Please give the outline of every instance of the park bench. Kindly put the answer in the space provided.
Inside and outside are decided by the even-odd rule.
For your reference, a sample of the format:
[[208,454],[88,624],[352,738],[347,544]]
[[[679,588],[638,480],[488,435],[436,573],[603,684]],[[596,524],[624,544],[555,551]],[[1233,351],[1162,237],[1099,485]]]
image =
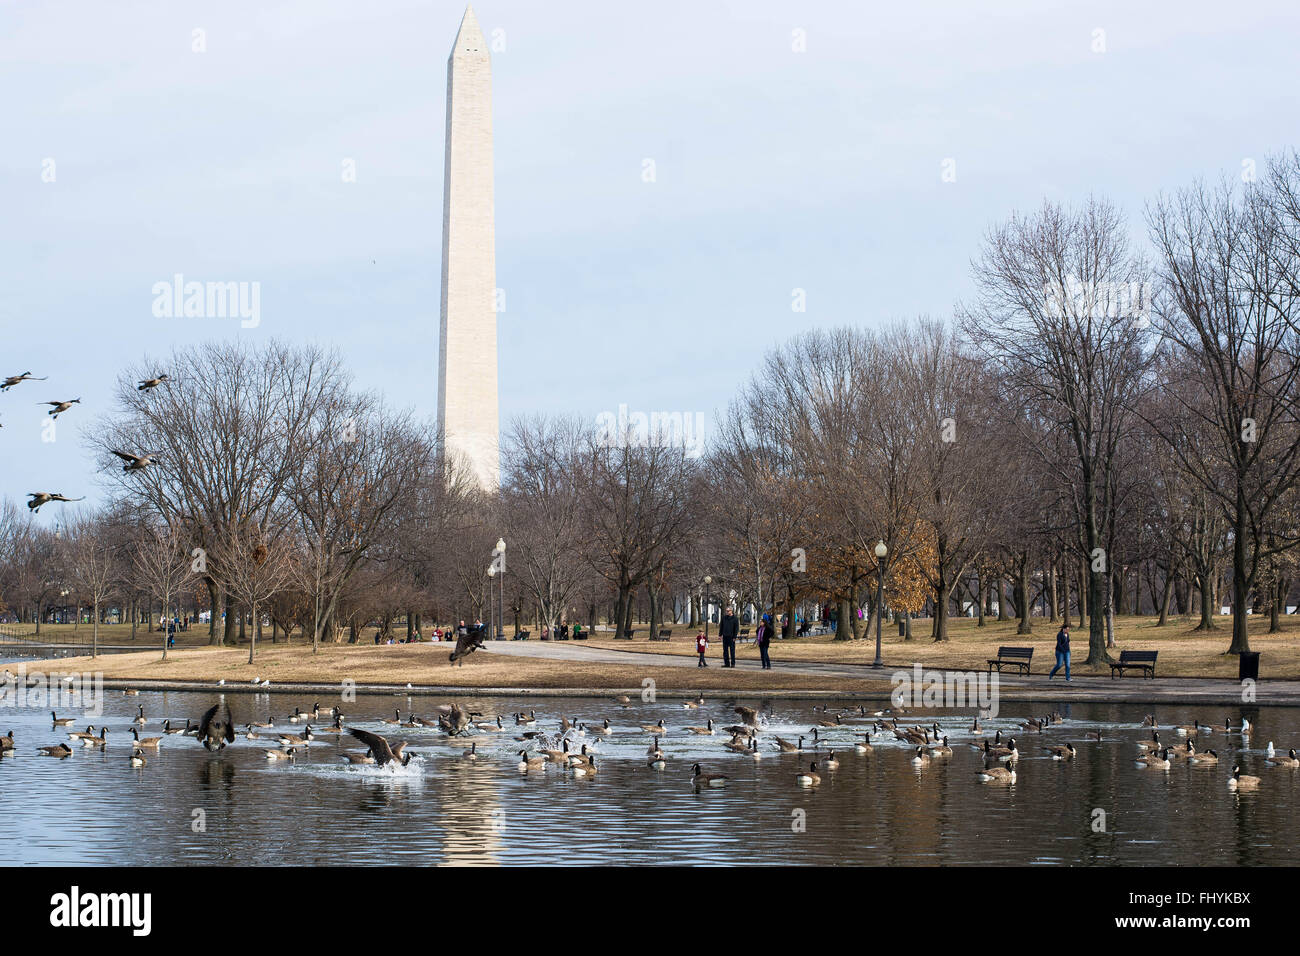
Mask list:
[[1016,666],[1022,674],[1028,675],[1034,650],[1032,647],[1001,646],[995,659],[988,659],[988,669],[991,673],[995,667],[1000,674],[1004,666]]
[[652,637],[651,640],[660,641],[669,641],[671,638],[672,630],[667,628],[658,629],[658,637]]
[[522,630],[515,635],[513,639],[519,641],[525,641],[529,639],[530,634],[530,630]]
[[615,639],[633,640],[636,633],[636,629],[625,629],[621,635],[616,634]]
[[750,628],[746,627],[738,630],[737,642],[743,643],[750,640]]
[[581,631],[574,631],[572,635],[573,640],[587,640],[589,635],[588,631],[583,630]]
[[1158,651],[1122,650],[1118,661],[1110,664],[1112,671],[1112,678],[1114,680],[1117,670],[1122,677],[1124,669],[1139,669],[1144,671],[1146,676],[1154,680],[1154,672]]

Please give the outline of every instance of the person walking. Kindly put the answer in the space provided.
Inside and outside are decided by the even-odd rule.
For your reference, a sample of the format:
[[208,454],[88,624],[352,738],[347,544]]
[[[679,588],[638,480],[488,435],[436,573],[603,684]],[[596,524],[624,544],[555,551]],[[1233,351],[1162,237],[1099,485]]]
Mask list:
[[771,669],[771,664],[768,654],[768,648],[772,633],[772,627],[770,615],[764,614],[761,622],[756,631],[756,643],[759,649],[762,669]]
[[1070,656],[1069,633],[1068,625],[1063,625],[1057,635],[1055,652],[1056,663],[1049,674],[1049,681],[1063,665],[1065,671],[1065,678],[1066,682],[1072,682],[1070,674]]
[[739,622],[732,609],[729,605],[725,611],[722,619],[719,624],[719,632],[723,645],[723,667],[735,667],[736,642],[738,636]]
[[697,650],[699,657],[698,667],[708,667],[705,657],[709,641],[702,630],[697,636]]

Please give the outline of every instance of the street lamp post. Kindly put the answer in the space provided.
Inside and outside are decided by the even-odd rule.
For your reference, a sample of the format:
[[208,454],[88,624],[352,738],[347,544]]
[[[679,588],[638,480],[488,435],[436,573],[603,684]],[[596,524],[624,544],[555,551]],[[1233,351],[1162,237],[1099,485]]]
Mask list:
[[705,619],[704,626],[704,633],[706,642],[709,634],[710,612],[710,606],[709,591],[712,580],[711,575],[707,575],[703,578],[705,586],[705,594],[704,615]]
[[496,558],[493,566],[497,570],[499,579],[497,617],[497,629],[496,638],[504,639],[503,621],[504,615],[504,580],[506,543],[501,536],[496,544],[494,554]]
[[888,548],[881,539],[873,550],[877,558],[878,572],[876,642],[876,652],[873,667],[879,668],[883,666],[881,654],[881,625],[883,614],[883,571],[884,561],[888,553]]

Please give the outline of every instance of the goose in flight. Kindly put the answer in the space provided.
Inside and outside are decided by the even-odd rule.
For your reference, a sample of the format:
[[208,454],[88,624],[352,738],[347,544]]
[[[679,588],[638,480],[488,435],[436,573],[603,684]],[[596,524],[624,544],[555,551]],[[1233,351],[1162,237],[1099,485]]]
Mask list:
[[4,379],[0,386],[0,391],[6,391],[12,387],[24,381],[45,381],[46,377],[38,378],[34,377],[30,371],[18,375],[10,376]]
[[139,456],[113,449],[111,453],[128,463],[121,468],[125,472],[142,470],[153,464],[158,457],[158,453],[153,452]]
[[482,647],[487,637],[487,627],[471,627],[458,637],[455,649],[450,655],[449,662],[454,663],[459,661],[463,667],[463,659]]
[[169,380],[169,376],[165,374],[161,374],[156,377],[140,381],[137,387],[138,390],[143,391],[152,389]]
[[81,398],[64,401],[50,401],[39,403],[51,407],[50,418],[55,419],[63,412],[67,411],[74,404],[81,403]]
[[357,728],[348,728],[348,732],[354,737],[369,747],[370,753],[378,765],[382,766],[391,761],[399,761],[403,767],[409,764],[412,754],[403,752],[407,742],[403,741],[395,747],[385,738],[367,731]]
[[70,498],[58,493],[28,493],[29,500],[26,505],[35,513],[39,512],[40,507],[52,501],[63,502],[75,502],[84,500],[84,496],[79,498]]
[[235,727],[228,707],[223,700],[209,709],[200,720],[197,735],[204,747],[210,751],[220,751],[228,743],[235,742]]

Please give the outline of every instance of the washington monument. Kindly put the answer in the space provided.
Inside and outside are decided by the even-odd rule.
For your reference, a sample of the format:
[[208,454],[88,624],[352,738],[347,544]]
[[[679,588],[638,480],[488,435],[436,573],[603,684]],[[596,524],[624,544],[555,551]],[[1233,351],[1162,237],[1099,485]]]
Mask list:
[[439,414],[450,461],[465,463],[484,489],[495,490],[499,483],[498,376],[494,234],[493,149],[491,117],[491,71],[487,44],[471,7],[467,8],[448,61],[444,187],[439,394]]

